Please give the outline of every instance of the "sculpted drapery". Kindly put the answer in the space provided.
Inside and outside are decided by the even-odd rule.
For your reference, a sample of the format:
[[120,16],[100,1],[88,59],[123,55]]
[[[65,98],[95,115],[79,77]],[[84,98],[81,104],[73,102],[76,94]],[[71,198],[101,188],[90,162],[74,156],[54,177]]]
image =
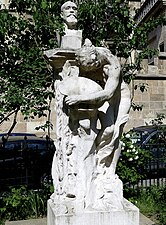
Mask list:
[[[84,44],[81,47],[80,34],[76,29],[77,15],[77,8],[74,2],[67,1],[61,8],[62,12],[61,15],[65,23],[65,34],[61,41],[60,48],[53,51],[45,53],[47,59],[57,72],[57,78],[55,82],[56,124],[56,150],[53,161],[52,170],[52,174],[54,186],[54,193],[51,197],[57,206],[59,201],[61,204],[58,209],[62,213],[72,212],[90,209],[101,210],[108,210],[114,208],[122,208],[122,200],[123,196],[122,187],[122,183],[116,174],[116,167],[121,150],[121,146],[120,139],[124,126],[128,119],[128,115],[131,103],[130,92],[121,75],[121,67],[118,58],[111,53],[107,48],[93,46],[90,40],[86,39]],[[70,207],[67,206],[70,201]]]

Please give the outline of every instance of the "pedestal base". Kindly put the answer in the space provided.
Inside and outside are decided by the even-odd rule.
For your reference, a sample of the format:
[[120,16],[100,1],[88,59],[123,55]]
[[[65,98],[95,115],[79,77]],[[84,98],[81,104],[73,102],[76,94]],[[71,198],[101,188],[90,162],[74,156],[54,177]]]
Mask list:
[[56,207],[52,200],[50,200],[52,199],[48,200],[48,212],[47,221],[48,221],[47,225],[139,225],[139,209],[131,203],[125,199],[123,201],[123,209],[117,210],[113,210],[108,212],[104,211],[86,211],[86,210],[81,213],[75,214],[70,214],[56,215],[55,210]]

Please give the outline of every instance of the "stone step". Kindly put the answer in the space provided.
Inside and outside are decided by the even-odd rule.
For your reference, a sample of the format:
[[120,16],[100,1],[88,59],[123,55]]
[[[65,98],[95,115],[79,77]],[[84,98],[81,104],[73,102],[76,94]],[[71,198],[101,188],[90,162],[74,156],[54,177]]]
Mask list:
[[[46,218],[42,218],[40,219],[32,219],[28,220],[12,221],[6,221],[5,225],[47,225],[47,220]],[[144,215],[140,213],[140,225],[155,225],[155,223],[148,218],[144,216]]]
[[39,219],[33,219],[27,220],[13,221],[7,221],[6,220],[5,225],[47,225],[47,219],[46,218],[43,218]]

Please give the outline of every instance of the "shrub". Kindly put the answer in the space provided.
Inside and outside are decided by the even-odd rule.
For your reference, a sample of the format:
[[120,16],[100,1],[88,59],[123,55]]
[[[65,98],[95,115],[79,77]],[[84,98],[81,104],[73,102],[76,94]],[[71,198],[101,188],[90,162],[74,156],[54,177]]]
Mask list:
[[0,204],[0,211],[1,225],[3,220],[21,220],[31,218],[36,218],[46,216],[47,212],[47,200],[52,192],[53,187],[49,185],[45,185],[44,189],[38,190],[29,190],[25,187],[23,186],[19,188],[11,188],[10,191],[2,193]]
[[132,143],[131,136],[130,132],[126,133],[125,132],[121,139],[122,145],[122,149],[121,153],[117,167],[117,173],[122,181],[123,181],[125,192],[128,189],[129,185],[133,185],[137,184],[139,180],[145,177],[145,171],[144,166],[148,158],[149,160],[150,156],[150,153],[140,148]]
[[139,195],[135,199],[135,203],[143,214],[150,218],[159,225],[163,225],[166,224],[166,187],[162,187],[152,186],[145,189],[142,188],[140,191]]

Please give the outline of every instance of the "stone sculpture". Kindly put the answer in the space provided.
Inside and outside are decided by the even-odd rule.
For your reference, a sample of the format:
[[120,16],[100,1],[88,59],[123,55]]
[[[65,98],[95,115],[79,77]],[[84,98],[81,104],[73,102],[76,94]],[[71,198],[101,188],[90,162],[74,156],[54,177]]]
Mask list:
[[[93,46],[90,40],[86,39],[82,47],[80,46],[81,42],[81,38],[75,38],[74,42],[69,42],[69,36],[73,34],[71,31],[76,29],[76,22],[77,8],[75,4],[69,1],[60,8],[69,12],[61,14],[66,21],[66,16],[72,14],[72,18],[74,22],[67,22],[67,29],[61,43],[61,47],[57,49],[46,51],[44,55],[53,67],[56,74],[55,88],[56,116],[56,132],[57,138],[55,142],[56,148],[52,166],[52,174],[54,186],[54,193],[51,197],[48,211],[52,215],[48,215],[49,221],[55,221],[50,219],[54,213],[57,220],[63,215],[75,215],[90,212],[112,212],[115,210],[122,210],[126,207],[123,198],[123,187],[122,183],[115,172],[117,163],[121,150],[121,145],[120,138],[122,134],[123,128],[128,119],[128,115],[131,103],[130,92],[121,75],[121,67],[118,58],[111,53],[109,49],[102,47],[97,47]],[[135,222],[126,222],[125,225],[137,225],[136,219],[130,219]],[[75,222],[71,222],[72,225],[79,224],[79,218],[76,218]],[[70,224],[70,223],[62,218],[61,224]],[[112,224],[111,225],[117,224],[115,222],[111,223],[108,221],[102,225]],[[52,222],[48,222],[49,225],[57,224]],[[130,215],[127,212],[126,218]],[[92,224],[97,225],[93,220]],[[114,214],[109,214],[110,218]],[[92,223],[88,220],[87,224]]]
[[115,173],[116,166],[121,149],[120,142],[120,138],[124,125],[128,119],[128,114],[130,107],[130,93],[126,84],[122,81],[120,65],[117,57],[113,56],[108,49],[101,47],[94,47],[90,40],[86,39],[82,48],[76,51],[76,60],[71,62],[66,62],[60,75],[62,80],[56,84],[56,90],[58,94],[57,99],[58,104],[57,109],[58,116],[57,121],[58,126],[57,129],[59,139],[57,148],[58,150],[54,159],[53,170],[53,176],[55,187],[54,197],[57,202],[59,198],[66,199],[74,199],[77,204],[77,210],[85,208],[105,209],[121,207],[122,190],[121,183]]
[[65,34],[63,37],[59,38],[60,40],[60,47],[64,49],[76,49],[81,47],[82,33],[82,31],[81,30],[77,30],[77,5],[74,3],[70,1],[66,1],[61,7],[61,18],[63,19],[64,23],[65,30]]
[[61,18],[63,19],[65,27],[65,29],[69,29],[72,30],[72,29],[76,30],[77,28],[77,5],[74,3],[70,1],[68,1],[64,3],[61,7]]

